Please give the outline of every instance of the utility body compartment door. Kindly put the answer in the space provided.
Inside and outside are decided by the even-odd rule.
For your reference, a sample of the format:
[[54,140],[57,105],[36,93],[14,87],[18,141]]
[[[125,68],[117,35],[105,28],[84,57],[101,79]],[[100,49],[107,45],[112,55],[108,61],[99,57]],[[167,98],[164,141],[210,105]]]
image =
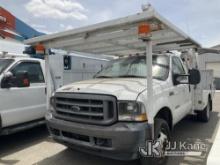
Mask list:
[[201,76],[201,81],[196,87],[194,91],[194,110],[198,110],[202,111],[207,106],[209,94],[211,97],[211,99],[213,99],[215,90],[214,87],[214,79],[213,70],[200,70]]

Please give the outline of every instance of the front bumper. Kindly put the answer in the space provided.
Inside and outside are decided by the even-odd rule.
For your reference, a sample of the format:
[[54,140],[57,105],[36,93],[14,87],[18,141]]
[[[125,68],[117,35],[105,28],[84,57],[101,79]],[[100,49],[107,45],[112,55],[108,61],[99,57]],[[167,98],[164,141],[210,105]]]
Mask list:
[[47,123],[49,131],[53,139],[58,142],[68,146],[74,149],[80,150],[80,151],[100,156],[120,160],[131,160],[138,159],[139,155],[138,151],[139,147],[144,147],[146,139],[150,139],[151,135],[151,126],[145,122],[142,123],[120,122],[110,126],[101,126],[91,125],[76,123],[60,120],[53,118],[47,119]]

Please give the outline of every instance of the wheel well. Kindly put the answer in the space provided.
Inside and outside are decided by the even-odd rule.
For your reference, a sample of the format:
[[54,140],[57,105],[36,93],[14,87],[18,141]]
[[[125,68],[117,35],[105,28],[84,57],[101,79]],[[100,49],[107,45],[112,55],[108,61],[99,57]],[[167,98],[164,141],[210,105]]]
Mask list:
[[210,94],[209,93],[208,100],[210,102],[210,106],[211,112],[213,110],[212,99]]
[[159,111],[155,117],[156,118],[165,119],[163,120],[167,121],[167,122],[169,126],[171,131],[173,128],[173,119],[171,111],[168,107],[165,107],[163,108]]

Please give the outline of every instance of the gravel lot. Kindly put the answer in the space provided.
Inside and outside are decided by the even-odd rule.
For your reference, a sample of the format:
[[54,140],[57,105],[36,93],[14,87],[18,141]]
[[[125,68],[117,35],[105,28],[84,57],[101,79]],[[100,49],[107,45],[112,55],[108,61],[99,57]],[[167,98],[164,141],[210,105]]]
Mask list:
[[[45,127],[40,127],[20,133],[4,137],[0,137],[0,164],[9,165],[31,165],[35,164],[40,165],[89,165],[93,164],[98,165],[136,165],[139,163],[137,161],[129,162],[122,162],[93,156],[68,149],[65,147],[52,141],[49,137],[47,131]],[[219,125],[220,99],[220,93],[216,93],[214,104],[214,110],[211,115],[211,119],[208,124],[200,123],[188,118],[185,119],[175,126],[173,133],[173,141],[185,141],[193,143],[198,142],[205,143],[208,149],[206,153],[205,151],[202,156],[198,157],[187,156],[185,157],[170,157],[168,165],[205,165],[208,154],[214,140],[215,135]]]

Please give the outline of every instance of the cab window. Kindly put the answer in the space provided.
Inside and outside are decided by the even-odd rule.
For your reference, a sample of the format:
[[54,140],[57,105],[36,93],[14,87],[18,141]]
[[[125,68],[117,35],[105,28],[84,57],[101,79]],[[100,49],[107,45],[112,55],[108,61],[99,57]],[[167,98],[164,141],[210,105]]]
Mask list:
[[[177,57],[172,57],[172,74],[174,79],[174,75],[185,75],[186,73],[182,63],[181,64],[181,60]],[[183,77],[179,77],[179,81],[187,81],[188,78],[185,76],[181,76]]]
[[15,60],[12,59],[0,59],[0,74]]
[[44,78],[40,63],[38,62],[22,62],[20,63],[14,67],[11,71],[14,76],[17,72],[23,71],[27,71],[29,76],[30,82],[31,83],[45,83]]
[[[146,78],[147,76],[147,70],[146,57],[144,56],[134,56],[132,57],[124,58],[117,60],[113,61],[111,64],[104,68],[99,72],[95,75],[95,78],[142,78]],[[152,66],[153,74],[153,78],[156,79],[165,81],[168,77],[169,73],[169,60],[168,56],[162,55],[153,55],[153,68]]]
[[173,57],[172,60],[172,70],[173,74],[186,74],[186,73],[182,64],[179,58],[177,57]]

